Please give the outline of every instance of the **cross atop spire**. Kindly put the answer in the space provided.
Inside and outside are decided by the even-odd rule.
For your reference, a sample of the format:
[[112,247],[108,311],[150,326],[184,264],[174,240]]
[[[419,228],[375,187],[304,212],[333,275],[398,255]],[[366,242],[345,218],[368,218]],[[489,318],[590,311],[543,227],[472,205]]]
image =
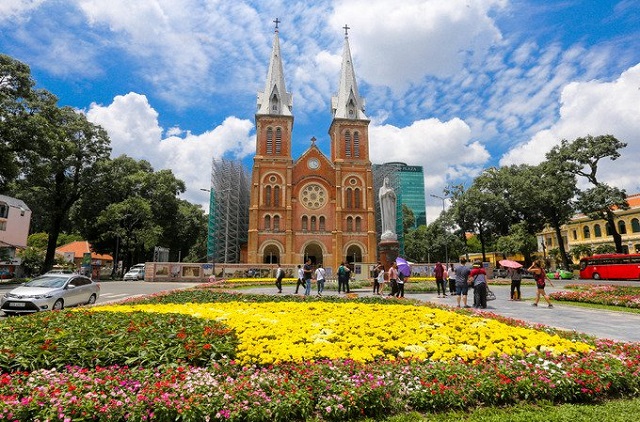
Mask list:
[[314,145],[315,145],[316,139],[313,135],[311,139],[311,144]]
[[275,24],[275,32],[278,32],[278,26],[281,21],[280,22],[279,18],[277,18],[273,21]]
[[343,28],[345,31],[345,37],[348,37],[348,30],[351,29],[346,23],[345,26]]

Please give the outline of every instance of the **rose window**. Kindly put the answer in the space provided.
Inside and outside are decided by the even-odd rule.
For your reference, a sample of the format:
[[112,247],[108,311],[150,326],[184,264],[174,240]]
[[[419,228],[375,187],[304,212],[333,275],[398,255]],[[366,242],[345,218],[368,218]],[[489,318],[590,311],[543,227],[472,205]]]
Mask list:
[[325,205],[327,198],[327,194],[325,190],[322,186],[315,184],[312,184],[305,186],[300,195],[302,204],[309,209],[318,209]]

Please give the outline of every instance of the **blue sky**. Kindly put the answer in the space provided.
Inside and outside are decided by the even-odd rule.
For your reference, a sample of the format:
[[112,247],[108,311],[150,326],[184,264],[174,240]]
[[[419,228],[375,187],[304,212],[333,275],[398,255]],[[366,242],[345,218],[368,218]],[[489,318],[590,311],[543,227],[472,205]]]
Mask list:
[[548,150],[563,138],[572,140],[580,136],[610,134],[629,144],[618,161],[603,163],[600,170],[603,179],[632,193],[640,193],[638,164],[640,157],[640,0],[402,0],[299,1],[271,0],[3,0],[0,4],[0,51],[30,65],[37,84],[59,96],[60,104],[73,106],[109,131],[114,156],[124,154],[150,161],[155,169],[169,168],[188,185],[183,198],[208,208],[207,194],[199,190],[209,186],[212,157],[241,158],[250,166],[255,148],[254,116],[257,92],[264,88],[276,17],[280,19],[280,39],[287,89],[293,93],[294,115],[293,153],[295,159],[310,145],[309,139],[315,136],[321,149],[329,156],[330,99],[337,89],[345,23],[350,26],[349,39],[361,96],[367,100],[372,162],[399,161],[424,166],[428,221],[438,216],[442,203],[428,194],[440,194],[448,183],[468,183],[484,168],[497,165],[540,162]]

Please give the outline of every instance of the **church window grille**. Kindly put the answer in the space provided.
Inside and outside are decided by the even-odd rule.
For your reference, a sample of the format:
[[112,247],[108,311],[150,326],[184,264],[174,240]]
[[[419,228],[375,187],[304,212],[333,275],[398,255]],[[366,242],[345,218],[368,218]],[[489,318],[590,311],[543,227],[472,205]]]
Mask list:
[[347,189],[346,190],[346,208],[352,208],[353,206],[353,190],[349,188]]
[[302,231],[308,231],[308,218],[307,216],[303,216],[302,219]]
[[270,230],[271,228],[271,217],[268,215],[267,214],[264,218],[264,230]]
[[275,150],[276,155],[281,153],[281,148],[282,144],[281,139],[282,141],[282,131],[280,127],[276,128]]
[[316,230],[317,232],[317,217],[315,216],[311,216],[311,231],[315,232]]
[[361,208],[361,190],[356,188],[354,191],[354,208]]
[[348,218],[347,216],[347,226],[346,231],[348,232],[352,232],[353,230],[353,217],[349,216]]
[[273,217],[273,231],[279,231],[280,229],[280,217],[277,215]]
[[324,231],[326,230],[325,223],[325,218],[324,216],[320,216],[319,219],[319,231]]
[[356,131],[355,133],[354,131],[353,148],[354,157],[358,158],[360,155],[360,147],[359,136],[359,132]]
[[351,157],[352,152],[351,151],[351,135],[350,131],[346,131],[345,136],[345,156],[347,157]]
[[273,200],[275,208],[280,206],[280,188],[279,186],[275,186],[273,189]]
[[266,150],[266,154],[270,155],[273,154],[273,132],[272,128],[268,128],[267,131]]
[[264,202],[265,206],[271,206],[272,191],[272,187],[270,186],[266,186],[265,189],[265,200]]
[[356,217],[355,220],[355,230],[356,232],[360,232],[361,230],[361,217]]

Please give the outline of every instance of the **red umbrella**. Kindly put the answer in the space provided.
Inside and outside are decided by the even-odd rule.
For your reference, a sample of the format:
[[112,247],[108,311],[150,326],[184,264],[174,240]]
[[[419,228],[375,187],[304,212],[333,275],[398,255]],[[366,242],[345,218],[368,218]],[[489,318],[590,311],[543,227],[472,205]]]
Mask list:
[[504,259],[506,260],[501,260],[498,262],[501,266],[509,268],[513,268],[515,269],[523,267],[523,265],[515,261]]

